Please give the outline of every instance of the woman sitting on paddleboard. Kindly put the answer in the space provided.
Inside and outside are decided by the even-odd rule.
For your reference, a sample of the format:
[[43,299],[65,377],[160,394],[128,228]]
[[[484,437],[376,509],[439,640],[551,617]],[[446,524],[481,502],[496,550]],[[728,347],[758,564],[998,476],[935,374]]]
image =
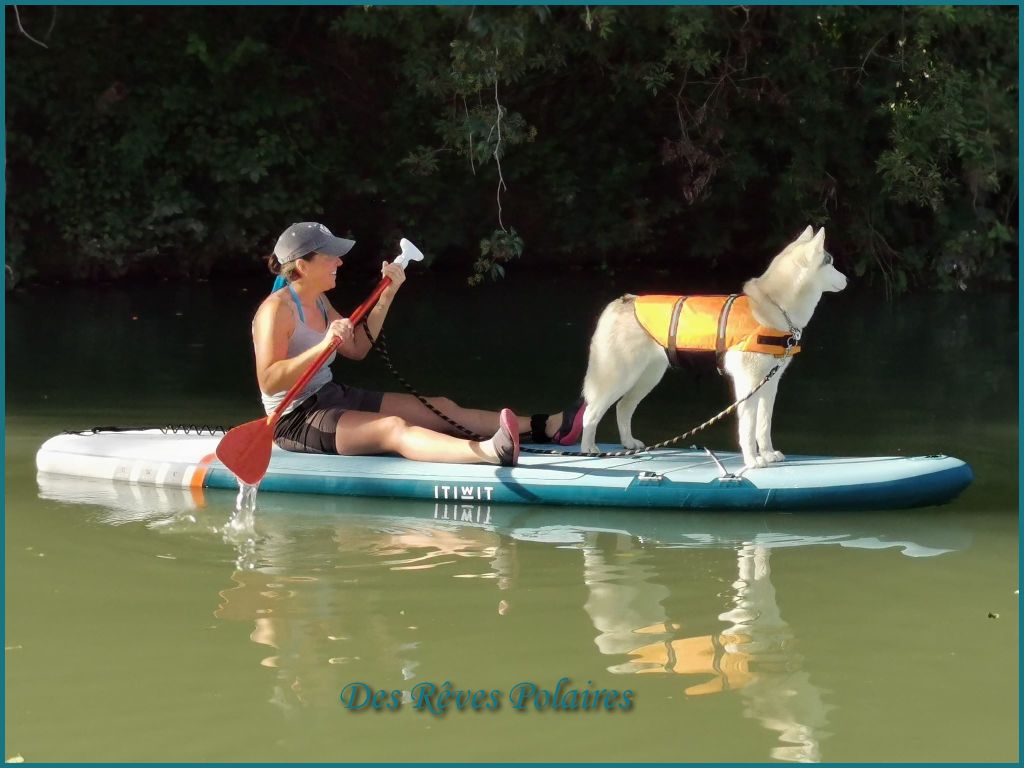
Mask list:
[[[411,394],[371,392],[334,382],[329,366],[337,355],[332,355],[286,409],[274,429],[274,441],[283,449],[302,452],[353,455],[393,452],[414,460],[459,463],[490,463],[511,466],[517,462],[520,432],[532,432],[534,440],[568,445],[578,441],[582,430],[582,400],[560,414],[518,418],[510,409],[495,412],[463,408],[447,398],[427,398],[433,406],[474,434],[494,434],[489,440],[475,441],[458,438],[446,432],[452,428]],[[336,273],[355,241],[334,236],[325,226],[311,221],[292,225],[281,235],[267,264],[285,283],[265,299],[257,310],[252,326],[258,383],[267,415],[272,414],[309,365],[337,339],[341,341],[337,351],[345,358],[363,360],[379,334],[391,304],[405,277],[402,267],[385,261],[381,273],[392,281],[358,329],[334,309],[324,293],[336,286]]]

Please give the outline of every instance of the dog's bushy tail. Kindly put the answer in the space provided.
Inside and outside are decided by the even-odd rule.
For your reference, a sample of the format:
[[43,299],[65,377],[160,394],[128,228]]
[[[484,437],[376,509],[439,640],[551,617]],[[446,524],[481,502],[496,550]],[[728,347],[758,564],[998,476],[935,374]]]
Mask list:
[[622,349],[629,350],[635,345],[621,340],[622,335],[635,329],[640,335],[644,333],[637,324],[623,325],[620,320],[623,314],[633,315],[637,295],[625,294],[607,304],[598,318],[590,345],[588,365],[582,388],[582,394],[587,403],[593,403],[608,386],[607,382],[615,378],[617,368],[622,362]]

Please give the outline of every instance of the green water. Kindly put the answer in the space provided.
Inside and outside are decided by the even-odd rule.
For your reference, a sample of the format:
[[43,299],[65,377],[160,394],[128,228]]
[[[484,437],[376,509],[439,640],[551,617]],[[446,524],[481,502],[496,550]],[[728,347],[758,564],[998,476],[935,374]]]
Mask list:
[[[209,491],[201,502],[182,492],[35,476],[34,453],[45,438],[70,427],[175,423],[237,424],[259,414],[247,333],[261,284],[33,289],[6,299],[6,758],[21,754],[26,761],[207,760],[907,761],[1018,760],[1018,532],[1017,309],[1015,296],[914,297],[894,305],[857,292],[825,297],[778,398],[774,442],[783,452],[857,455],[951,453],[971,463],[977,479],[961,498],[946,507],[886,513],[712,514],[505,506],[445,508],[422,502],[261,494],[252,540],[224,535],[235,495]],[[590,329],[602,304],[624,290],[664,290],[656,278],[513,280],[473,292],[452,279],[409,279],[388,321],[392,353],[403,374],[427,394],[446,394],[468,405],[547,411],[571,400],[582,378]],[[638,410],[635,433],[650,442],[683,432],[728,402],[718,377],[670,374]],[[339,702],[340,691],[356,680],[386,691],[409,691],[423,682],[502,694],[499,709],[431,714],[406,701],[395,711],[348,712]],[[571,691],[633,691],[630,710],[515,711],[508,692],[524,680],[550,690],[565,676]],[[362,386],[394,388],[390,374],[373,358],[335,371]],[[733,423],[709,431],[706,444],[734,449]],[[337,306],[355,306],[366,285],[338,290]],[[615,440],[611,416],[598,436]]]

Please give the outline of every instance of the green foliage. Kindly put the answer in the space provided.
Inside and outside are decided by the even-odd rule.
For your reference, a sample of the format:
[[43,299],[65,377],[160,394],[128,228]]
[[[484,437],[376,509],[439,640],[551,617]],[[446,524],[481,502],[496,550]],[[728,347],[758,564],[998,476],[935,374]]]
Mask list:
[[[613,271],[639,259],[685,270],[687,263],[742,277],[754,273],[807,223],[829,228],[829,246],[846,270],[891,292],[927,287],[950,288],[1015,277],[1017,233],[1017,9],[1013,7],[773,7],[320,6],[314,7],[63,7],[45,50],[7,24],[7,279],[99,278],[125,274],[204,275],[215,269],[248,269],[292,221],[318,218],[389,255],[402,234],[422,245],[435,265],[461,268],[473,284],[502,277],[508,264],[578,263]],[[50,10],[24,6],[24,23],[48,23]]]
[[486,276],[495,281],[505,276],[504,264],[521,256],[525,245],[514,228],[508,231],[495,230],[489,238],[480,241],[480,256],[476,261],[473,268],[473,274],[469,277],[468,282],[471,286],[480,284]]

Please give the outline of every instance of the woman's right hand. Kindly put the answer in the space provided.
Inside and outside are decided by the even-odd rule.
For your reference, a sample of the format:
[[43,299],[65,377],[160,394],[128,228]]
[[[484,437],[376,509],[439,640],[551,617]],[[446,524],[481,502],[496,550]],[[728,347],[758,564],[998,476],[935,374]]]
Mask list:
[[328,327],[322,344],[324,349],[327,349],[334,339],[338,339],[341,346],[347,345],[352,346],[354,338],[354,329],[351,321],[347,318],[341,318],[330,323]]

